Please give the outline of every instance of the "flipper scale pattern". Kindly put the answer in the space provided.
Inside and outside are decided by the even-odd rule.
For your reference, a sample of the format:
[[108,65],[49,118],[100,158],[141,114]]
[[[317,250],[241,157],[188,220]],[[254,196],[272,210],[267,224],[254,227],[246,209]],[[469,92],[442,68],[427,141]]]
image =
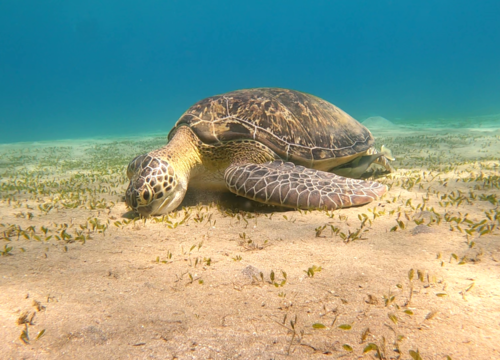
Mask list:
[[274,205],[306,209],[335,209],[361,205],[368,203],[379,198],[388,190],[385,185],[375,182],[346,178],[335,174],[307,168],[290,162],[275,161],[262,164],[238,164],[229,166],[225,173],[225,181],[230,191],[246,198]]

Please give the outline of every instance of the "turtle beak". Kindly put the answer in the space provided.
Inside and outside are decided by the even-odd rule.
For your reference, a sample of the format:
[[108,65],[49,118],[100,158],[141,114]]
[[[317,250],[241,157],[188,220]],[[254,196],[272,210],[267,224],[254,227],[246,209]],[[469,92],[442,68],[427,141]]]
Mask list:
[[154,211],[154,215],[158,215],[167,214],[177,208],[183,200],[185,192],[179,191],[175,192],[174,192],[169,196],[165,197],[160,205],[153,210]]
[[132,191],[131,193],[127,193],[126,202],[132,209],[138,213],[143,217],[147,217],[153,215],[159,215],[166,214],[172,211],[179,205],[182,200],[182,196],[179,200],[175,193],[161,200],[159,199],[153,201],[147,205],[140,205],[137,200],[138,192]]
[[146,205],[141,205],[139,200],[140,196],[139,191],[134,189],[129,188],[126,193],[125,199],[128,206],[132,208],[132,210],[138,212],[141,216],[146,217],[152,214],[156,207],[154,206],[155,202],[154,201]]

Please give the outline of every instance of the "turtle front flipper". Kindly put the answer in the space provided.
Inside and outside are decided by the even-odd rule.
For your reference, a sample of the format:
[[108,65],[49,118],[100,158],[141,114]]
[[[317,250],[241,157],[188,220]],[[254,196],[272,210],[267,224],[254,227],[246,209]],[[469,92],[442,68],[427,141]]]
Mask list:
[[235,194],[266,204],[306,209],[334,209],[362,205],[377,199],[385,193],[387,189],[385,185],[374,182],[346,178],[330,173],[311,169],[288,162],[275,161],[270,163],[258,164],[239,164],[229,166],[226,170],[224,176],[228,189]]

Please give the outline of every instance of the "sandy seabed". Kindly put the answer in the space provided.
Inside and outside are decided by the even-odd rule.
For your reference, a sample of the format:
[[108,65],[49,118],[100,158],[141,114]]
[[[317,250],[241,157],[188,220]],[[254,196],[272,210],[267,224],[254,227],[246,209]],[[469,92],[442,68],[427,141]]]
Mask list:
[[214,194],[189,194],[182,208],[166,217],[135,219],[122,200],[127,184],[125,165],[136,155],[164,145],[165,136],[12,144],[0,145],[0,359],[192,359],[320,359],[324,358],[367,359],[500,359],[500,131],[493,128],[465,129],[390,127],[372,128],[378,146],[386,144],[397,158],[394,173],[374,176],[390,188],[383,198],[366,206],[332,211],[295,211],[257,206],[246,200]]

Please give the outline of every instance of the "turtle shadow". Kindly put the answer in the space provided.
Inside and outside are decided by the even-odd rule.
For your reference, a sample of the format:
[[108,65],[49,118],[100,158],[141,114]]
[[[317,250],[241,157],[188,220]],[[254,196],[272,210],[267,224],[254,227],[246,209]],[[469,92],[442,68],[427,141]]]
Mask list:
[[[293,210],[289,208],[263,204],[234,194],[229,192],[224,192],[192,190],[188,190],[182,202],[179,206],[178,209],[185,207],[208,206],[216,206],[223,211],[230,211],[234,213],[243,212],[263,213],[284,212]],[[120,217],[132,220],[140,218],[140,214],[132,210],[130,210],[125,213]]]
[[269,205],[251,200],[237,195],[230,192],[219,192],[192,190],[188,190],[184,199],[180,205],[180,207],[190,207],[202,205],[215,205],[224,211],[226,210],[234,212],[243,212],[266,213],[291,211],[290,208]]
[[[185,207],[205,206],[214,205],[225,211],[230,211],[235,213],[242,212],[248,212],[268,214],[275,212],[285,212],[294,210],[290,208],[265,204],[242,197],[227,191],[204,191],[196,189],[188,189],[185,196],[178,209]],[[368,180],[366,179],[374,180],[385,177],[389,172],[380,169],[370,170],[364,173],[359,179]],[[136,212],[131,210],[123,214],[121,218],[135,219],[141,216]]]
[[[186,207],[190,207],[194,206],[215,204],[223,210],[229,210],[233,212],[237,212],[241,211],[248,212],[262,213],[285,212],[293,210],[292,208],[270,205],[251,200],[241,196],[239,196],[228,191],[203,191],[195,189],[188,189],[185,196],[179,208]],[[370,169],[362,174],[363,175],[359,178],[363,180],[375,181],[380,178],[385,178],[390,172],[384,169],[377,168],[375,169]]]
[[132,210],[129,210],[121,215],[121,218],[132,220],[136,219],[140,217],[139,213],[136,212]]

